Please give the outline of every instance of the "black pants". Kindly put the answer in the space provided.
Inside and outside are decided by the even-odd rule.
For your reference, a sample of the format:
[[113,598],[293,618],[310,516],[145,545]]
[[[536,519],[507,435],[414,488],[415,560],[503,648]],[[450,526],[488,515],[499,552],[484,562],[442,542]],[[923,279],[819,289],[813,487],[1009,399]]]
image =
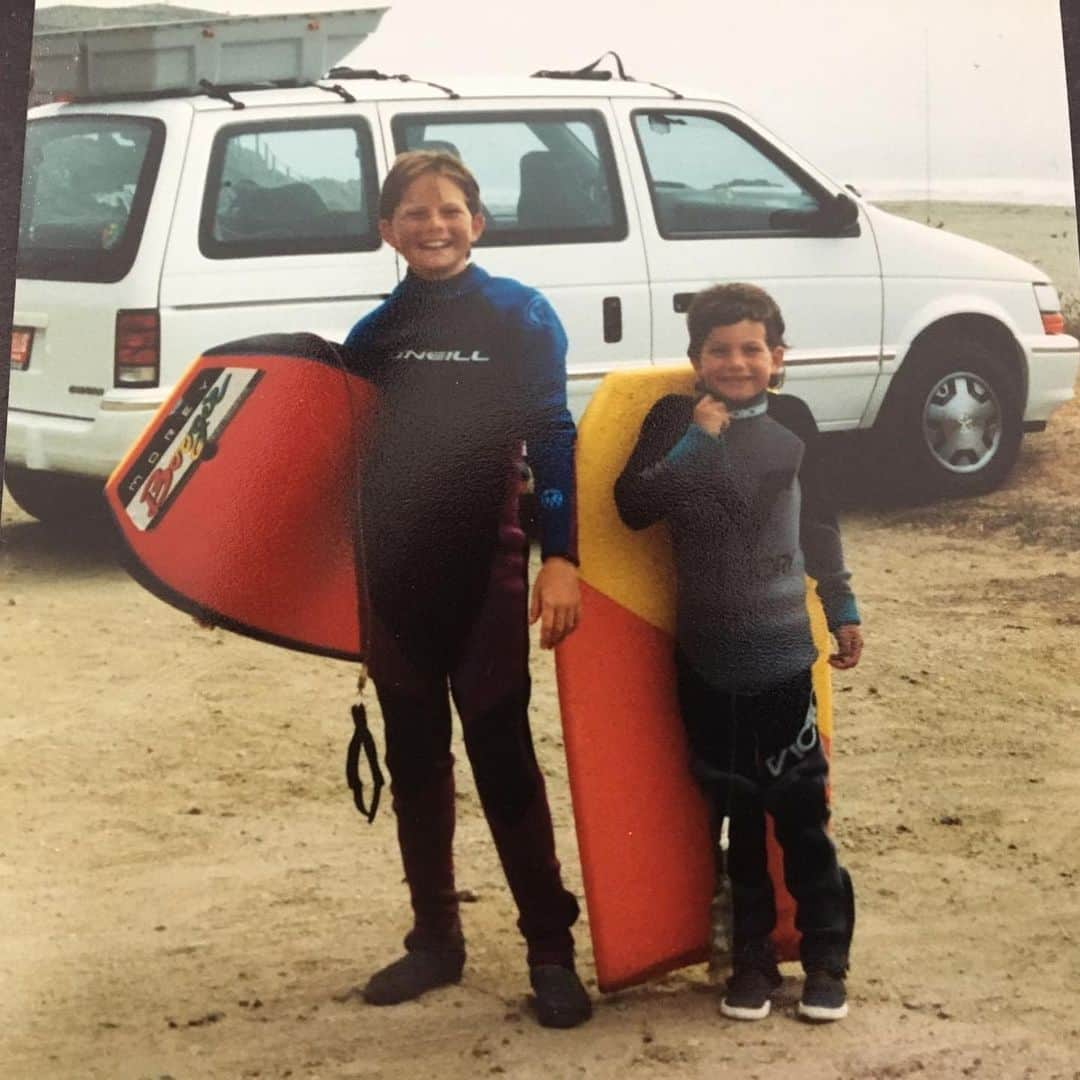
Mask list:
[[767,867],[765,814],[771,813],[783,858],[785,883],[796,902],[796,927],[802,934],[800,954],[804,968],[846,969],[854,915],[850,878],[838,863],[835,848],[825,829],[829,815],[827,797],[828,765],[817,730],[810,671],[753,693],[736,693],[712,688],[680,654],[676,654],[679,701],[690,744],[693,768],[708,794],[716,820],[730,815],[729,873],[732,887],[735,952],[771,934],[776,920],[775,898]]
[[577,901],[562,885],[544,780],[535,756],[527,716],[529,700],[527,597],[527,543],[516,521],[516,496],[508,503],[487,582],[465,610],[457,609],[446,596],[428,596],[432,620],[439,620],[438,633],[404,634],[394,626],[398,611],[373,612],[370,662],[385,725],[388,764],[400,848],[414,912],[414,927],[405,941],[408,948],[462,943],[452,855],[455,814],[454,759],[451,753],[451,694],[461,720],[465,744],[481,803],[519,914],[518,925],[527,943],[529,964],[572,964],[574,949],[570,927],[579,915]]

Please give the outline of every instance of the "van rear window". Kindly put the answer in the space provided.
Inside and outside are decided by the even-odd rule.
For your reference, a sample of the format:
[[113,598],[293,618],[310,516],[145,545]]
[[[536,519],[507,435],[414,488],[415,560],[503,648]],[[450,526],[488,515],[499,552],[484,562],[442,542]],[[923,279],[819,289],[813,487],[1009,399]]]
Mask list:
[[27,125],[17,262],[17,276],[36,279],[99,282],[117,282],[129,272],[137,253],[164,144],[165,127],[161,120],[123,116],[86,115],[33,119]]

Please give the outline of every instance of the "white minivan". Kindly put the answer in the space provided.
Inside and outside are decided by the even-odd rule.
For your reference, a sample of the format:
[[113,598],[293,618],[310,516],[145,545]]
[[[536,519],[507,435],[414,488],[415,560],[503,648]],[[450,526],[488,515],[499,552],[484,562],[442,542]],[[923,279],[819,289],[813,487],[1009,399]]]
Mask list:
[[892,450],[926,489],[950,495],[983,491],[999,482],[1015,460],[1023,431],[1039,430],[1073,391],[1080,345],[1064,332],[1057,291],[1041,269],[995,249],[890,215],[834,182],[734,106],[680,87],[665,88],[590,70],[484,82],[461,78],[443,85],[349,69],[313,83],[90,97],[32,109],[28,122],[13,339],[6,482],[14,499],[40,520],[69,518],[82,503],[71,497],[72,478],[106,478],[193,358],[218,342],[269,332],[311,331],[336,342],[395,286],[405,267],[377,233],[378,186],[396,152],[432,146],[458,153],[478,177],[488,224],[475,258],[491,273],[511,275],[543,290],[568,329],[570,399],[577,416],[604,372],[623,367],[685,362],[685,309],[697,289],[724,280],[756,281],[775,295],[788,322],[787,390],[806,400],[824,432],[868,427],[889,433]]

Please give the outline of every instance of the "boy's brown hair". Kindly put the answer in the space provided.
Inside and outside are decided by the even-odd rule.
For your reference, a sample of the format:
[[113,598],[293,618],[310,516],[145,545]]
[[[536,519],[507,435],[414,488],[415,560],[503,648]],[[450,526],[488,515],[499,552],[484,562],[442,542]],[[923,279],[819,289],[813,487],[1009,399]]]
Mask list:
[[381,220],[390,220],[403,198],[405,191],[414,180],[423,175],[433,173],[444,176],[459,186],[465,197],[466,204],[473,216],[481,212],[481,206],[478,182],[470,171],[458,157],[447,152],[434,150],[415,150],[403,152],[397,156],[383,183],[379,201],[379,216]]
[[692,360],[698,357],[711,330],[717,326],[730,326],[745,320],[762,323],[765,328],[767,345],[771,349],[787,346],[784,340],[785,324],[778,305],[768,292],[753,284],[738,282],[712,286],[697,293],[690,305],[687,316],[689,339],[687,353]]

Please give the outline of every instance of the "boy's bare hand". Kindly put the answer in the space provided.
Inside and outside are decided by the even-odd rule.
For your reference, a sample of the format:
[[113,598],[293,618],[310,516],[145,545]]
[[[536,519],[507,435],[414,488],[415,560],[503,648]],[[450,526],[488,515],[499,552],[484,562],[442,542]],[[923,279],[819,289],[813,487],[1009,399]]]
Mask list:
[[837,652],[829,656],[828,661],[830,665],[839,670],[845,670],[853,668],[857,665],[860,659],[863,646],[863,640],[860,626],[856,624],[849,624],[838,627],[834,633],[838,648]]
[[730,425],[731,419],[726,405],[707,393],[696,404],[693,414],[693,420],[695,424],[711,435],[718,436]]
[[529,620],[531,624],[541,619],[540,638],[541,649],[551,649],[567,637],[579,623],[581,605],[577,569],[569,560],[554,555],[545,560],[534,582]]

